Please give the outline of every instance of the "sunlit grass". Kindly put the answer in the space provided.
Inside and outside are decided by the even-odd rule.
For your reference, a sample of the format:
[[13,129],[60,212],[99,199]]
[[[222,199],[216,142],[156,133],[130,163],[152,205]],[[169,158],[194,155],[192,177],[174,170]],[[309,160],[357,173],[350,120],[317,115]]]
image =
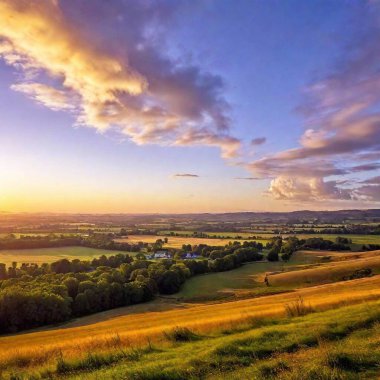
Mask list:
[[0,262],[10,266],[12,262],[23,263],[35,263],[39,264],[46,263],[50,263],[65,258],[71,260],[75,259],[88,260],[104,255],[108,256],[120,253],[135,255],[136,253],[125,252],[108,250],[76,246],[72,247],[39,248],[31,249],[0,250]]
[[[105,365],[99,368],[90,367],[87,371],[75,374],[73,372],[69,378],[82,379],[190,379],[203,378],[226,379],[335,379],[358,378],[358,372],[373,374],[379,370],[380,351],[373,349],[379,345],[379,335],[380,305],[378,301],[344,308],[311,314],[305,317],[278,319],[267,325],[259,326],[247,324],[243,330],[239,330],[238,326],[228,334],[203,335],[196,340],[162,346],[161,348],[153,347],[135,359],[116,360],[113,366]],[[67,360],[67,365],[75,367],[78,362]],[[341,377],[330,376],[335,373]],[[351,373],[352,377],[346,376]]]
[[342,281],[347,276],[352,275],[355,271],[363,269],[371,269],[373,274],[380,274],[380,252],[377,251],[377,256],[374,252],[369,252],[362,257],[354,260],[348,259],[340,261],[321,264],[310,268],[295,270],[287,272],[274,274],[269,276],[269,283],[273,286],[295,286],[320,284],[338,281]]
[[[274,296],[208,305],[196,305],[179,309],[157,312],[147,311],[118,317],[83,326],[72,328],[57,328],[5,337],[0,338],[0,369],[7,372],[14,369],[33,371],[41,369],[54,369],[58,358],[62,356],[66,361],[75,360],[85,360],[88,352],[97,353],[104,355],[114,353],[116,346],[121,347],[129,353],[130,350],[144,349],[152,345],[163,347],[169,344],[163,333],[177,327],[185,327],[198,336],[213,337],[242,328],[273,318],[282,318],[286,316],[285,305],[295,301],[301,296],[314,310],[318,311],[380,298],[380,275],[375,277],[298,290],[298,291]],[[118,360],[124,360],[121,356]]]

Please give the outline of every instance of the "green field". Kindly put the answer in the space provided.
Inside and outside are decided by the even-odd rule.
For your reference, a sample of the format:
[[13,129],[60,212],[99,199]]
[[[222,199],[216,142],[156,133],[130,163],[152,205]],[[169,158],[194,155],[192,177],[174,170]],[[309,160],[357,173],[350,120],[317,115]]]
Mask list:
[[[239,268],[225,272],[210,273],[205,275],[195,276],[187,280],[180,291],[174,296],[183,302],[200,302],[210,300],[215,300],[247,295],[252,296],[278,292],[296,288],[295,284],[290,281],[284,281],[281,283],[273,283],[272,278],[283,277],[292,278],[293,273],[304,273],[306,268],[310,268],[310,273],[322,273],[322,280],[318,277],[312,281],[312,278],[305,278],[296,286],[310,286],[311,283],[323,283],[323,273],[326,273],[326,283],[333,281],[327,278],[327,274],[337,266],[343,267],[338,273],[340,277],[350,273],[357,269],[356,266],[350,264],[357,264],[358,268],[365,267],[372,268],[377,274],[378,262],[379,257],[371,257],[370,251],[368,259],[364,254],[360,265],[354,260],[347,260],[339,263],[339,256],[355,255],[355,253],[322,251],[300,251],[295,253],[289,262],[257,262],[247,263]],[[265,273],[279,272],[275,277],[269,276],[271,286],[267,287],[264,282]],[[322,265],[321,263],[323,255],[330,256],[332,261]]]
[[[353,244],[359,246],[366,244],[380,244],[380,235],[368,235],[346,234],[304,234],[300,234],[290,235],[282,234],[283,237],[290,236],[296,236],[300,239],[306,239],[320,237],[326,240],[334,241],[338,236],[347,238],[352,240]],[[246,232],[248,231],[236,232],[231,231],[227,232],[203,232],[206,234],[218,238],[224,238],[228,237],[229,240],[239,237],[246,239],[249,237],[254,236],[260,237],[262,239],[254,239],[257,241],[264,243],[264,244],[272,238],[278,236],[272,233],[256,231]],[[176,231],[161,231],[162,236],[168,236],[172,232],[184,238],[186,237],[193,238],[193,231]],[[206,240],[209,238],[202,238]]]
[[174,296],[184,301],[200,301],[210,299],[224,298],[240,290],[256,290],[261,293],[274,291],[273,289],[267,288],[263,282],[258,282],[254,280],[253,276],[267,272],[277,271],[281,271],[284,266],[290,265],[283,262],[255,262],[248,263],[239,268],[230,271],[207,274],[193,277],[187,280],[180,291]]
[[[338,237],[343,237],[352,240],[353,244],[357,245],[370,244],[380,244],[380,235],[368,235],[346,234],[321,234],[315,233],[317,234],[300,234],[290,235],[282,234],[282,237],[291,236],[295,236],[300,239],[318,238],[322,238],[326,240],[334,241]],[[254,235],[262,237],[264,239],[268,240],[277,235],[265,233],[249,233],[250,236]],[[243,238],[245,236],[242,234]]]
[[6,250],[0,250],[0,262],[9,265],[13,262],[22,263],[36,263],[38,264],[54,262],[63,258],[87,260],[104,255],[110,256],[119,253],[127,253],[133,255],[136,253],[115,251],[82,247],[60,247],[56,248],[48,248],[28,249]]

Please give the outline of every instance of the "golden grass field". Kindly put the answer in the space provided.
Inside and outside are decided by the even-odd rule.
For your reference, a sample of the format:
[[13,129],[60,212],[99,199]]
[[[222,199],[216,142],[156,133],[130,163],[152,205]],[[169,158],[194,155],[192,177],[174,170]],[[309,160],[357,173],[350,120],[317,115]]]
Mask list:
[[[335,261],[328,263],[323,263],[313,267],[293,270],[288,272],[269,274],[269,281],[272,286],[290,286],[288,285],[298,286],[308,284],[322,284],[337,281],[341,281],[343,277],[351,274],[357,270],[369,268],[376,274],[380,273],[380,251],[369,251],[371,252],[355,253],[324,252],[321,257],[329,257]],[[310,255],[316,252],[311,251]],[[317,252],[319,254],[322,252]]]
[[[193,245],[206,244],[216,246],[223,246],[234,240],[234,239],[207,238],[185,237],[173,236],[168,236],[168,243],[163,246],[169,248],[182,248],[182,244],[189,244]],[[131,235],[126,238],[115,239],[116,242],[134,243],[142,242],[147,243],[154,243],[158,239],[163,239],[167,236],[145,235]]]
[[75,328],[73,322],[58,327],[46,329],[39,331],[17,334],[12,336],[4,336],[0,338],[0,370],[14,368],[21,364],[32,367],[45,366],[56,361],[58,355],[62,355],[66,358],[77,358],[90,350],[103,352],[112,349],[115,337],[128,345],[137,346],[145,345],[150,341],[163,341],[163,332],[176,326],[185,326],[198,333],[207,333],[207,334],[242,323],[247,319],[273,317],[284,315],[285,306],[301,297],[314,308],[322,310],[327,309],[340,305],[362,302],[380,298],[380,276],[373,277],[306,288],[283,294],[216,304],[180,305],[163,305],[156,302],[120,309],[124,315],[114,316],[115,311],[100,313],[96,322],[96,316],[83,318]]

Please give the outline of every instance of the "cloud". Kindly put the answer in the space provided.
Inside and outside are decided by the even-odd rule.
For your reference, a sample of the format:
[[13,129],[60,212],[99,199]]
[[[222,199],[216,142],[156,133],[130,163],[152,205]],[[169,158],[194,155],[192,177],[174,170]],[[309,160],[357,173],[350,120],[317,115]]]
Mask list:
[[12,85],[11,89],[25,94],[32,98],[37,102],[53,110],[69,110],[74,108],[70,103],[70,99],[68,97],[66,92],[58,90],[52,87],[39,83],[32,83],[21,83]]
[[266,137],[258,137],[260,138],[255,138],[251,140],[251,145],[255,145],[254,146],[258,145],[262,145],[263,144],[267,141]]
[[0,5],[0,55],[6,63],[23,75],[20,81],[12,86],[14,90],[22,92],[39,103],[54,110],[70,110],[75,116],[77,125],[92,127],[103,133],[111,129],[126,136],[137,144],[157,144],[171,146],[200,145],[220,148],[223,157],[229,159],[237,156],[241,143],[237,138],[231,136],[230,130],[229,105],[223,96],[225,83],[220,76],[207,72],[179,57],[166,56],[165,24],[169,24],[178,5],[169,6],[165,3],[124,1],[114,0],[112,7],[100,0],[87,1],[77,0],[74,7],[71,2],[47,0],[1,0]]
[[199,175],[195,174],[185,173],[177,173],[179,174],[174,174],[173,177],[176,178],[199,178]]
[[349,200],[353,199],[350,190],[339,188],[335,181],[324,182],[322,178],[310,178],[304,177],[299,178],[283,176],[279,176],[271,181],[270,187],[268,193],[276,199],[278,200],[307,201],[322,201],[334,199],[343,200]]
[[228,159],[237,157],[241,144],[239,140],[223,133],[217,133],[211,132],[205,128],[199,129],[194,128],[178,138],[174,145],[186,146],[197,145],[204,145],[220,147],[222,155],[222,157]]
[[304,119],[305,128],[297,147],[272,154],[244,165],[251,172],[264,178],[274,177],[266,194],[276,199],[296,201],[327,201],[342,200],[365,201],[380,201],[380,197],[376,195],[377,187],[373,185],[357,185],[351,175],[379,170],[380,148],[380,73],[379,69],[380,51],[377,46],[380,35],[379,9],[369,5],[366,23],[366,38],[356,45],[352,44],[341,58],[340,65],[336,65],[330,73],[312,84],[305,90],[303,103],[298,109]]
[[261,180],[261,178],[257,177],[236,177],[233,179],[238,180],[245,180],[252,181]]
[[373,177],[362,181],[360,181],[360,183],[368,185],[380,185],[380,176],[375,176],[377,177]]
[[351,168],[350,167],[350,171],[354,173],[357,172],[362,172],[378,170],[380,169],[380,162],[373,162],[375,163],[364,164],[355,166]]

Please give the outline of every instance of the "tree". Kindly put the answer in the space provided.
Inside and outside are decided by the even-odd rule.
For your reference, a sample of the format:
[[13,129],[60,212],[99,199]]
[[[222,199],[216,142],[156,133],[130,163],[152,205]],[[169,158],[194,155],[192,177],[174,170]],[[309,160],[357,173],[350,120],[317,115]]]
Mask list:
[[80,316],[88,313],[89,309],[88,301],[86,295],[83,293],[79,293],[75,298],[74,302],[73,307],[74,314]]
[[0,280],[3,280],[7,278],[7,274],[6,265],[4,263],[0,263]]
[[173,294],[179,291],[180,288],[182,283],[179,275],[176,271],[170,270],[164,272],[162,276],[160,277],[157,285],[158,285],[159,292],[163,294]]
[[64,273],[62,274],[69,273],[71,270],[71,264],[69,260],[65,259],[61,259],[61,260],[52,263],[51,266],[51,270],[56,273]]
[[277,250],[272,248],[267,255],[267,256],[268,261],[275,262],[273,261],[278,261],[279,259],[279,255]]
[[68,277],[68,278],[64,280],[63,284],[66,286],[68,293],[68,295],[74,299],[76,296],[78,292],[79,281],[76,278],[72,277]]

